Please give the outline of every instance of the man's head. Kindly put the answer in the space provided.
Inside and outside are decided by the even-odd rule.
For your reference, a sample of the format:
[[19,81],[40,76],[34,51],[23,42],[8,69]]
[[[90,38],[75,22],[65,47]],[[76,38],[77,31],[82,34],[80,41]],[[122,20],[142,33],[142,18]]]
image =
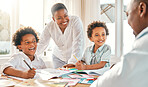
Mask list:
[[129,25],[133,28],[133,31],[136,36],[144,29],[147,27],[148,27],[148,0],[131,0],[131,1],[128,7],[127,12],[128,21]]
[[30,27],[25,27],[18,29],[14,35],[13,36],[13,41],[12,39],[13,44],[17,47],[17,50],[18,48],[20,52],[21,51],[27,55],[28,56],[33,56],[35,53],[37,47],[37,43],[39,40],[37,35],[38,34],[34,31],[35,30]]
[[53,17],[52,17],[55,22],[57,23],[60,28],[61,29],[65,29],[67,26],[69,22],[68,12],[67,9],[64,4],[60,3],[56,3],[56,4],[52,6],[51,10]]

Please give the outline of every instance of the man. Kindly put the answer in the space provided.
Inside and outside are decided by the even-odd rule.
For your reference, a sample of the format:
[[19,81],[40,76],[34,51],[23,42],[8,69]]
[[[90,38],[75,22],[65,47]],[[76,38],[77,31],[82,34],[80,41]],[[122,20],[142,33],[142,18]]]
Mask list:
[[131,51],[126,55],[122,58],[122,60],[118,63],[110,70],[105,73],[104,74],[104,75],[99,77],[90,87],[147,87],[148,85],[148,80],[147,82],[148,76],[148,0],[131,0],[130,4],[128,8],[127,14],[128,20],[129,25],[133,28],[134,33],[136,37],[133,47],[132,51]]
[[74,66],[77,61],[74,57],[75,56],[80,60],[81,60],[84,46],[83,26],[81,21],[79,17],[74,16],[70,16],[68,15],[68,11],[64,4],[60,3],[56,3],[56,4],[52,6],[51,10],[53,18],[53,20],[52,21],[48,23],[41,36],[37,51],[38,56],[39,55],[43,53],[44,51],[48,46],[51,37],[53,39],[56,45],[55,46],[53,50],[53,60],[54,68],[58,68],[63,66],[64,65],[66,67],[74,67]]

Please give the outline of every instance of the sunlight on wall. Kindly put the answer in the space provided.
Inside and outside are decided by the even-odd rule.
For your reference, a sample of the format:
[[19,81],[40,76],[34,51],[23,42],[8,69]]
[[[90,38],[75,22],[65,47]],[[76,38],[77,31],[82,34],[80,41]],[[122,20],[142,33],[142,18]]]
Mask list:
[[43,29],[43,1],[41,0],[20,0],[19,3],[20,1],[19,15],[20,19],[19,17],[20,21],[19,19],[20,25],[21,26],[30,26],[34,28],[34,30],[35,28],[37,32],[41,32]]

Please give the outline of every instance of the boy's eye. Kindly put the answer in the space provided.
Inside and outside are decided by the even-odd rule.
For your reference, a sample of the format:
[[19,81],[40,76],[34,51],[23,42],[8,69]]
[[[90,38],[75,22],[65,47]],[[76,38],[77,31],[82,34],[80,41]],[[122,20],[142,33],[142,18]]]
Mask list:
[[105,36],[105,34],[102,34],[102,36]]
[[65,17],[69,16],[67,15],[63,16]]
[[29,44],[29,42],[25,42],[25,44]]
[[60,20],[62,18],[57,18],[57,20]]
[[33,41],[34,44],[36,41]]
[[99,35],[94,35],[97,36]]

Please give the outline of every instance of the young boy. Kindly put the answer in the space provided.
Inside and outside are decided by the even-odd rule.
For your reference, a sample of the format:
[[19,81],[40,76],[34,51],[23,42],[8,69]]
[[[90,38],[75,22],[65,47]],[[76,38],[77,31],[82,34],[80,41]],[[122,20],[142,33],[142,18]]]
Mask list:
[[37,44],[39,40],[36,32],[30,27],[23,27],[16,31],[16,32],[13,37],[13,42],[14,44],[20,52],[16,54],[14,54],[10,60],[2,66],[2,70],[4,74],[10,75],[14,76],[28,79],[29,78],[33,78],[35,76],[36,72],[35,70],[38,69],[46,68],[46,67],[42,59],[38,58],[37,57],[35,54],[37,46]]
[[[105,24],[105,23],[98,21],[100,22],[96,21],[92,23],[88,26],[87,35],[88,33],[88,39],[89,37],[90,41],[94,42],[94,45],[86,48],[85,52],[81,61],[78,61],[76,64],[76,68],[79,69],[83,70],[92,69],[99,69],[104,67],[108,67],[109,65],[109,61],[111,53],[111,49],[110,46],[109,46],[105,44],[104,44],[107,38],[107,35],[109,35],[108,29],[107,28]],[[84,63],[85,61],[85,65]]]

